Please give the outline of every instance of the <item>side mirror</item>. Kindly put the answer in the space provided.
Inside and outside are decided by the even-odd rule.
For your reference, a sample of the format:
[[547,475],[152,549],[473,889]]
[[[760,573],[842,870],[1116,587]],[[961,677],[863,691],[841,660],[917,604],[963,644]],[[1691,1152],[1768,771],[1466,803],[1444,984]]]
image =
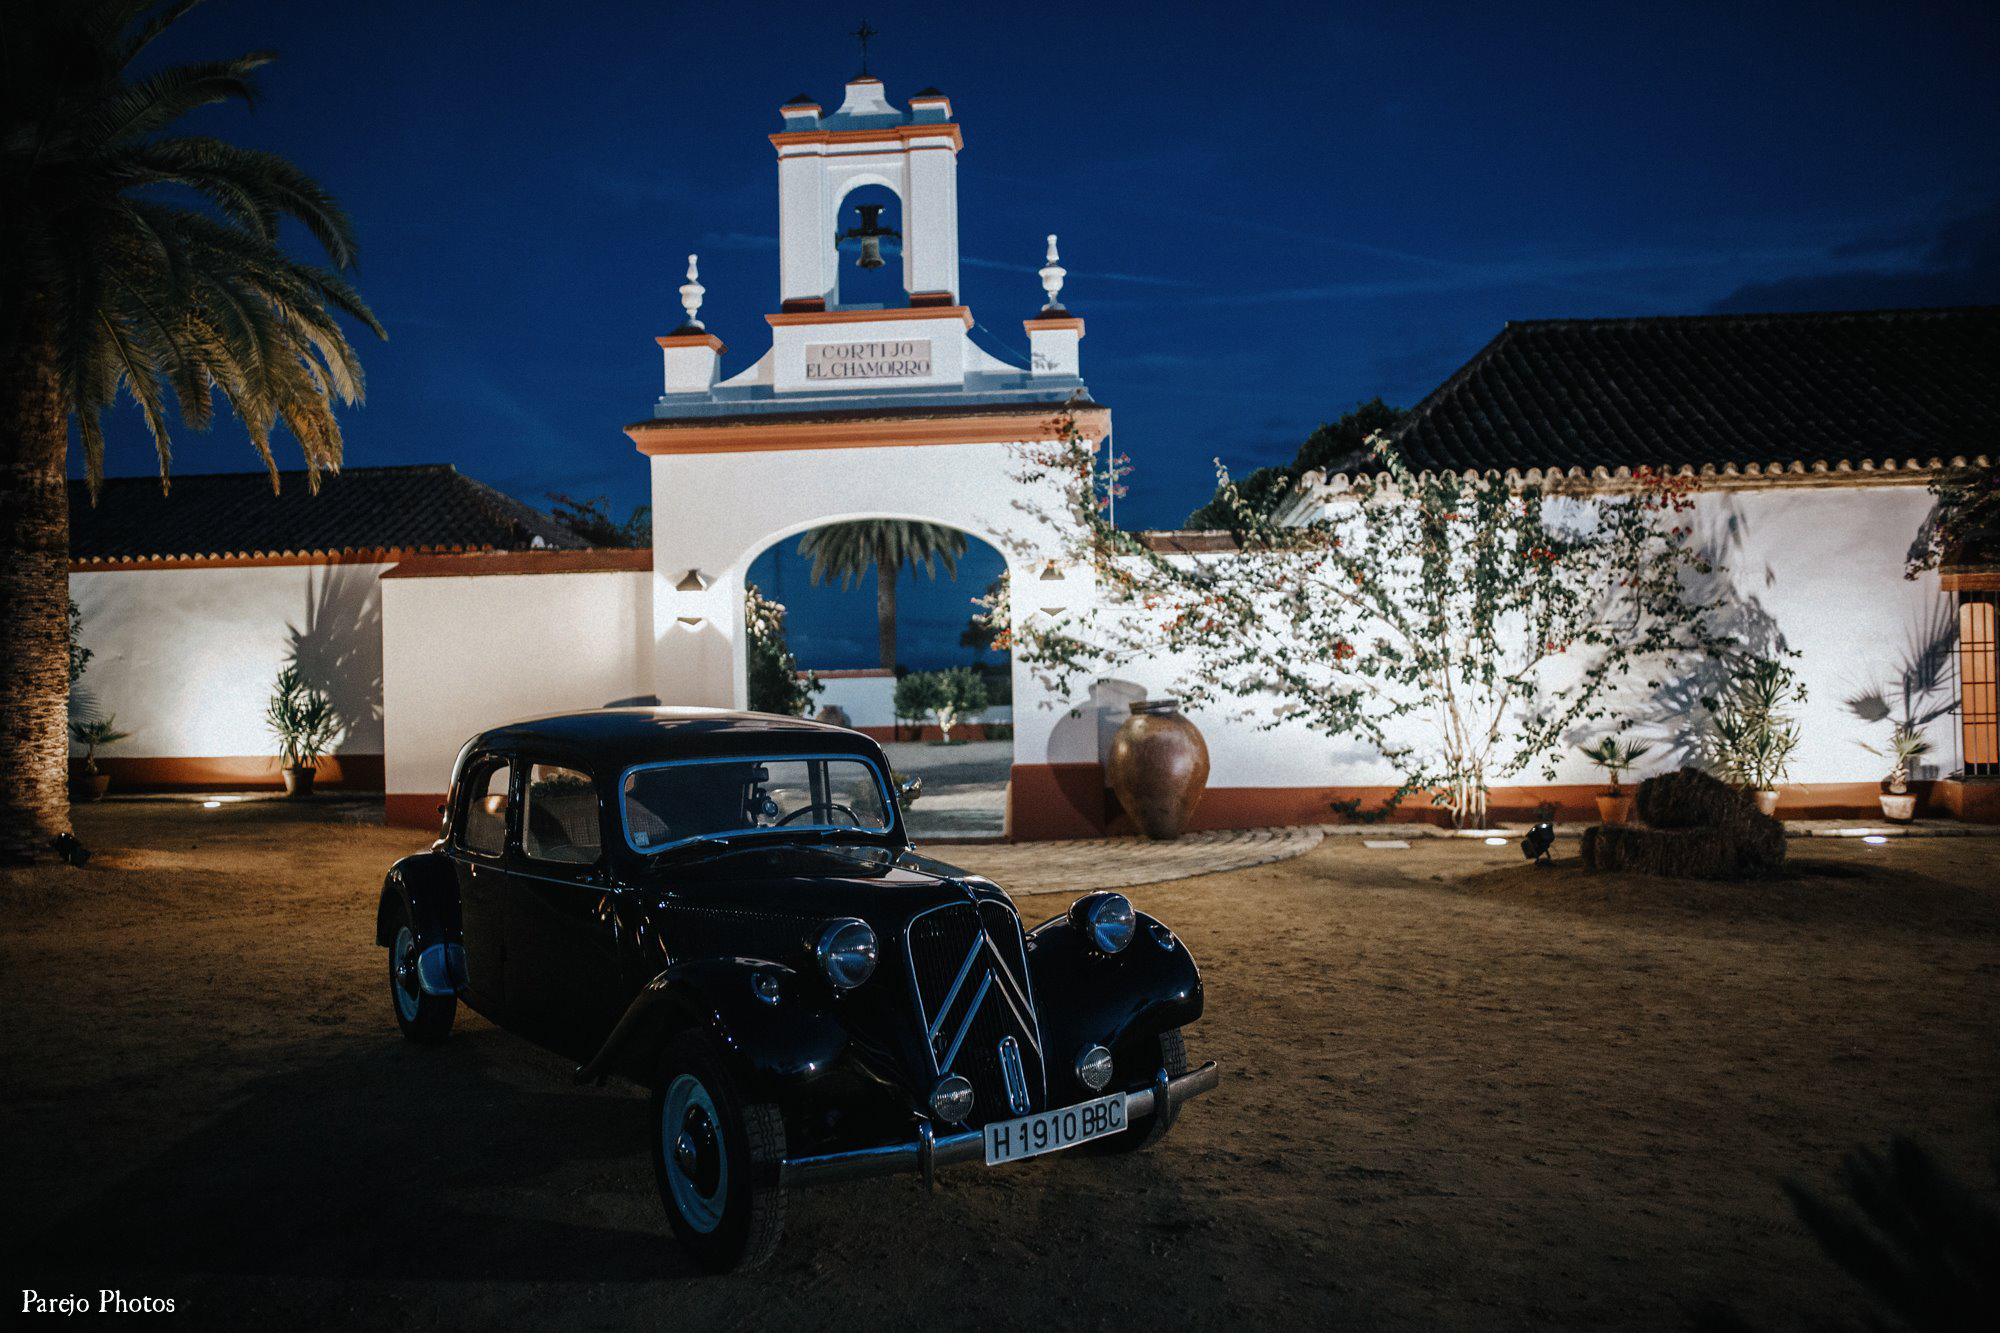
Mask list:
[[897,778],[896,793],[899,805],[906,808],[922,797],[923,787],[921,775],[905,775]]

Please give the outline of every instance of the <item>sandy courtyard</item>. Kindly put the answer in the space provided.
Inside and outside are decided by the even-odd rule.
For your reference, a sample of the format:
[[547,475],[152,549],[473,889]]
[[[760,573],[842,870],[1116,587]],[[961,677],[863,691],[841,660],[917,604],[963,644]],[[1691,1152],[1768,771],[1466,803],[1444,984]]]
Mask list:
[[[1135,901],[1180,931],[1204,969],[1209,1014],[1189,1035],[1193,1058],[1220,1060],[1224,1079],[1153,1152],[1117,1160],[1067,1154],[1002,1170],[956,1168],[928,1198],[912,1180],[887,1179],[793,1195],[785,1247],[769,1267],[741,1278],[697,1278],[673,1245],[652,1184],[640,1092],[572,1087],[566,1064],[464,1011],[450,1045],[422,1051],[397,1038],[371,925],[382,870],[426,838],[343,818],[341,808],[136,802],[80,810],[79,831],[98,856],[84,871],[0,871],[1,1135],[7,1152],[6,1265],[13,1288],[171,1298],[189,1326],[274,1328],[1003,1327],[1679,1328],[1702,1302],[1725,1299],[1768,1328],[1820,1323],[1852,1308],[1853,1293],[1790,1217],[1779,1178],[1823,1186],[1842,1151],[1909,1132],[1980,1182],[2000,1100],[2000,839],[1796,842],[1785,881],[1728,887],[1590,879],[1573,865],[1527,868],[1513,849],[1440,841],[1386,853],[1340,837],[1297,860],[1132,890]],[[1062,895],[1021,899],[1031,924],[1061,909]]]

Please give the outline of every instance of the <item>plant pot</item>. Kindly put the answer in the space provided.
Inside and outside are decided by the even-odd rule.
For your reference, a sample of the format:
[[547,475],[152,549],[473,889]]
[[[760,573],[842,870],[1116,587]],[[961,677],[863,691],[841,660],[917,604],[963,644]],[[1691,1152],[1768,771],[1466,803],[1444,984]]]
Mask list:
[[1595,799],[1601,823],[1608,825],[1623,825],[1629,822],[1635,798],[1629,795],[1621,794],[1616,796],[1608,795],[1598,795]]
[[83,775],[82,784],[87,794],[87,799],[93,801],[102,800],[106,795],[111,779],[108,773],[99,772]]
[[1755,804],[1759,812],[1767,816],[1775,817],[1779,796],[1778,790],[1773,789],[1762,789],[1754,793]]
[[311,796],[316,772],[316,768],[301,766],[288,766],[283,769],[284,784],[286,796],[291,799],[305,799]]
[[1878,797],[1884,817],[1892,822],[1905,823],[1910,822],[1914,819],[1917,797],[1913,794],[1897,794],[1883,793]]
[[1207,748],[1199,730],[1179,712],[1177,699],[1143,700],[1130,705],[1131,714],[1120,727],[1111,744],[1106,776],[1121,805],[1148,838],[1170,841],[1184,833],[1204,792],[1210,766]]

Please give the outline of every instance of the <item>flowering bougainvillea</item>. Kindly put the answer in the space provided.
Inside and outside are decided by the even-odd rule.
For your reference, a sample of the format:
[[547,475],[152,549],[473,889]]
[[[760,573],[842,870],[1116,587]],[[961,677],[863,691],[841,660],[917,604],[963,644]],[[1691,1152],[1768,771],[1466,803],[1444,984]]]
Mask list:
[[1517,478],[1413,472],[1381,434],[1370,439],[1383,470],[1355,481],[1312,522],[1286,527],[1243,504],[1221,468],[1218,501],[1232,517],[1234,551],[1165,550],[1103,522],[1095,454],[1069,420],[1057,421],[1060,442],[1026,450],[1022,480],[1060,483],[1066,512],[1043,515],[1095,569],[1104,603],[1100,611],[1015,625],[1015,652],[1059,691],[1121,662],[1172,657],[1184,667],[1173,687],[1187,704],[1251,711],[1268,727],[1289,721],[1371,745],[1396,766],[1403,780],[1394,800],[1417,794],[1448,808],[1460,825],[1484,823],[1488,784],[1539,767],[1549,781],[1570,734],[1608,714],[1615,683],[1690,655],[1726,650],[1704,627],[1711,603],[1693,591],[1713,569],[1693,547],[1691,525],[1673,521],[1692,507],[1693,477],[1642,471],[1628,487],[1557,497]]

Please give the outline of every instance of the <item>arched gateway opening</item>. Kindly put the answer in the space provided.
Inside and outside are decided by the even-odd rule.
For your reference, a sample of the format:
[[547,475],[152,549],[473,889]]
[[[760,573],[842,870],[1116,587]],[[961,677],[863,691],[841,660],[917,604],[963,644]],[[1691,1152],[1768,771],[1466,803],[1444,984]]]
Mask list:
[[[773,545],[829,523],[892,518],[943,525],[991,545],[1013,571],[1034,570],[1035,607],[1013,607],[1014,616],[1059,612],[1091,594],[1085,572],[1064,572],[1061,536],[1041,516],[1063,512],[1057,482],[1025,478],[1024,449],[1060,439],[1068,422],[1094,442],[1109,432],[1109,412],[1089,399],[1077,362],[1083,323],[1059,304],[1063,275],[1049,237],[1040,311],[1024,300],[1030,356],[1018,364],[975,345],[959,282],[955,164],[962,137],[945,96],[928,89],[901,109],[888,102],[879,79],[849,82],[841,108],[829,114],[806,98],[782,106],[783,130],[770,136],[779,160],[781,308],[764,316],[771,343],[747,368],[723,378],[724,341],[701,318],[707,295],[692,256],[682,296],[687,320],[662,338],[664,386],[650,417],[626,428],[651,468],[654,523],[652,594],[654,692],[663,703],[747,707],[744,586],[753,562]],[[1018,837],[1094,833],[1101,825],[1102,790],[1094,744],[1069,755],[1058,709],[1019,668],[1011,670],[1013,831]],[[864,276],[900,269],[900,291],[842,282],[843,265],[879,260]],[[870,226],[848,204],[893,201],[874,224],[896,223],[894,239],[848,237]]]

